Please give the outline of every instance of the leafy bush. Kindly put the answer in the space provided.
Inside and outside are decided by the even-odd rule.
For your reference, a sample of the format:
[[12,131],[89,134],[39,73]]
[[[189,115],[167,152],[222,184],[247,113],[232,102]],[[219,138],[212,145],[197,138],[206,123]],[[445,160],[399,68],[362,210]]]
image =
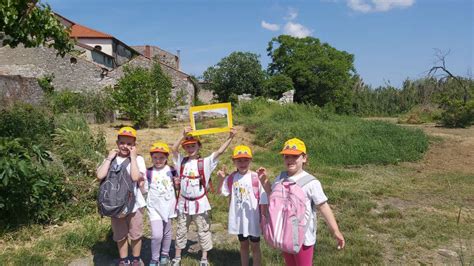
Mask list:
[[341,116],[330,113],[313,106],[293,104],[283,106],[267,103],[261,100],[240,104],[236,110],[237,122],[245,125],[248,129],[256,134],[256,144],[271,147],[276,157],[285,140],[295,137],[302,139],[307,145],[310,163],[315,162],[319,164],[343,165],[381,164],[397,163],[403,161],[412,161],[420,159],[428,147],[428,140],[421,130],[411,130],[389,123],[377,121],[368,121],[353,117]]
[[110,97],[107,89],[102,92],[76,92],[65,90],[66,91],[55,92],[50,94],[47,99],[49,107],[52,109],[55,114],[76,112],[87,113],[93,113],[97,123],[104,123],[112,116],[113,110]]
[[100,132],[96,136],[92,133],[84,117],[78,114],[64,114],[57,117],[56,122],[57,126],[55,130],[54,137],[55,151],[64,163],[68,170],[72,173],[93,174],[96,169],[98,163],[103,160],[106,150],[104,134]]
[[285,92],[292,90],[294,90],[294,85],[292,79],[287,76],[280,74],[272,76],[271,76],[263,82],[263,94],[265,97],[277,100],[281,98]]
[[433,122],[437,120],[441,117],[442,109],[441,111],[438,107],[431,105],[418,105],[414,107],[409,111],[409,112],[403,115],[398,118],[398,123],[415,124],[420,124],[424,123]]
[[5,226],[14,225],[31,222],[50,222],[61,218],[63,208],[65,204],[70,197],[70,191],[66,185],[64,179],[64,174],[61,169],[51,158],[47,151],[37,145],[26,147],[19,139],[7,138],[0,138],[0,157],[3,158],[0,162],[0,219]]
[[457,127],[467,127],[474,124],[474,100],[469,100],[466,104],[461,100],[452,100],[445,103],[444,111],[441,115],[440,121],[443,126],[456,128]]
[[37,144],[43,144],[48,145],[51,141],[52,137],[51,136],[54,130],[54,120],[51,114],[43,108],[34,106],[27,104],[17,103],[10,108],[2,110],[0,112],[0,137],[6,137],[17,138],[22,142]]

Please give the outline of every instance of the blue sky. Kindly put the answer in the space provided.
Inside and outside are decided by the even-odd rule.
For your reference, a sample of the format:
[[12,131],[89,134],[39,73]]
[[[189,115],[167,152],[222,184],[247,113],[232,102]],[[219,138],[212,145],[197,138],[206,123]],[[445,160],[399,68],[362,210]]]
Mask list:
[[435,50],[450,51],[446,59],[446,66],[455,74],[465,76],[473,76],[474,58],[474,29],[474,0],[309,0],[287,1],[253,0],[138,0],[130,1],[114,0],[42,0],[51,5],[52,9],[78,23],[112,35],[130,45],[156,45],[173,53],[179,49],[181,53],[181,70],[199,77],[209,66],[215,65],[221,59],[234,51],[246,51],[259,54],[263,68],[267,67],[270,60],[267,55],[266,49],[271,38],[285,33],[295,36],[312,36],[338,49],[343,50],[355,55],[355,67],[365,82],[375,87],[389,83],[398,87],[407,78],[414,79],[423,77],[436,61]]

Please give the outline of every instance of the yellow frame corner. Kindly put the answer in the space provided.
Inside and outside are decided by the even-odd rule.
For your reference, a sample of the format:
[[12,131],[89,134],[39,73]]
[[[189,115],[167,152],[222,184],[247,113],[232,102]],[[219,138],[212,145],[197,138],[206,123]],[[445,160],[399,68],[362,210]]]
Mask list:
[[[189,112],[190,123],[193,130],[190,134],[194,136],[209,134],[221,133],[224,132],[229,132],[231,127],[233,127],[232,112],[231,103],[221,103],[217,104],[214,104],[198,106],[194,106],[190,107]],[[213,110],[215,109],[227,109],[227,127],[219,128],[210,128],[206,129],[196,130],[196,127],[194,119],[194,112]]]

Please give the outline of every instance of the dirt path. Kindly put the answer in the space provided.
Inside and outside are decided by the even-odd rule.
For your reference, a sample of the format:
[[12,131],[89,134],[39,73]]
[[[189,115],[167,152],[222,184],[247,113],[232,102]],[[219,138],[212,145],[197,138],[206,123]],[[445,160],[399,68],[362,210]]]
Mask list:
[[419,128],[423,130],[427,135],[438,138],[431,142],[430,148],[422,161],[412,164],[418,171],[428,173],[453,173],[474,174],[474,126],[466,129],[454,129],[438,127],[433,124],[424,124],[422,125],[410,125],[407,127]]

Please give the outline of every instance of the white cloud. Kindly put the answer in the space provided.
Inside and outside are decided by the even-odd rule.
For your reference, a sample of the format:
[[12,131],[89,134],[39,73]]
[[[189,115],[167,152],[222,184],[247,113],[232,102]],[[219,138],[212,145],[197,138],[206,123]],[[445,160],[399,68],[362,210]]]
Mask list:
[[290,21],[296,19],[298,15],[298,11],[294,8],[289,7],[288,9],[288,13],[286,17],[283,19]]
[[416,0],[347,0],[347,4],[352,10],[364,13],[375,12],[384,12],[394,8],[404,8],[412,6]]
[[294,23],[290,21],[286,23],[283,30],[285,34],[290,35],[294,37],[303,38],[308,36],[311,35],[312,32],[313,31],[300,24],[296,23]]
[[267,23],[266,21],[262,20],[261,23],[261,27],[263,27],[265,29],[272,31],[278,31],[280,28],[281,27],[277,24]]

